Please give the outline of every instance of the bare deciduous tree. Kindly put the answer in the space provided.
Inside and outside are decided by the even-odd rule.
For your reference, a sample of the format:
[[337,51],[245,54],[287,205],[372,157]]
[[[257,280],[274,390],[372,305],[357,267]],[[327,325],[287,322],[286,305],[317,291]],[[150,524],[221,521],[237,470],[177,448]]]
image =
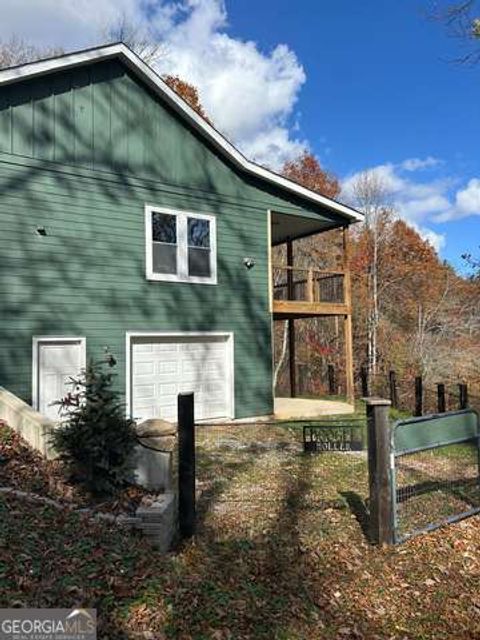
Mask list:
[[122,42],[125,44],[149,65],[153,65],[166,55],[166,49],[164,45],[158,41],[140,25],[133,22],[123,13],[116,22],[109,25],[104,29],[102,34],[108,42]]
[[430,17],[435,20],[441,22],[445,27],[447,34],[451,37],[459,41],[465,52],[454,59],[454,61],[459,63],[476,64],[480,62],[480,8],[476,0],[464,0],[456,3],[434,2]]
[[63,51],[60,47],[50,46],[41,47],[30,44],[20,37],[13,35],[7,40],[0,40],[0,68],[6,68],[23,64],[40,59],[61,55]]
[[378,371],[378,332],[380,321],[380,295],[381,291],[379,269],[381,248],[390,228],[386,223],[392,216],[393,212],[389,204],[387,190],[381,177],[375,171],[366,171],[358,176],[352,189],[353,195],[357,206],[365,215],[364,225],[369,239],[369,250],[370,258],[368,262],[367,273],[368,284],[367,336],[367,361],[369,372],[375,375]]

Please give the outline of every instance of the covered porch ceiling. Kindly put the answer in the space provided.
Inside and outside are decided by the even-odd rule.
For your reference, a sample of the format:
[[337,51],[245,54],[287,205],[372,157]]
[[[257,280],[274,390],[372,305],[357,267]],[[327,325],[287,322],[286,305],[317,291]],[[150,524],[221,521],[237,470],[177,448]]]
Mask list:
[[341,226],[337,223],[317,217],[309,217],[291,214],[276,212],[271,212],[271,241],[273,246],[281,244],[289,240],[294,240],[327,231],[327,230]]

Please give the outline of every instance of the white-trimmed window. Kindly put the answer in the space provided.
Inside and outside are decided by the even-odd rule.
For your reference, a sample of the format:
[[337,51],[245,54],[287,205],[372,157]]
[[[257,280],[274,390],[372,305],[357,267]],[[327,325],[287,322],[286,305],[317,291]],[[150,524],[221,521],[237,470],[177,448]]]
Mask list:
[[180,211],[151,206],[145,206],[146,255],[146,277],[151,280],[216,284],[217,279],[216,254],[216,221],[214,216],[204,214]]

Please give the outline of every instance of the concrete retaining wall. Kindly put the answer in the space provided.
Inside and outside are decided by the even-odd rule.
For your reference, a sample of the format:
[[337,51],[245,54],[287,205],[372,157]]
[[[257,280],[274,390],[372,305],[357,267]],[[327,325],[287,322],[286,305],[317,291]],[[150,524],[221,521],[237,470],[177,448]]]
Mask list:
[[22,400],[2,387],[0,387],[0,419],[5,422],[28,442],[30,446],[38,451],[48,459],[55,458],[55,453],[50,443],[50,437],[56,424],[35,410]]

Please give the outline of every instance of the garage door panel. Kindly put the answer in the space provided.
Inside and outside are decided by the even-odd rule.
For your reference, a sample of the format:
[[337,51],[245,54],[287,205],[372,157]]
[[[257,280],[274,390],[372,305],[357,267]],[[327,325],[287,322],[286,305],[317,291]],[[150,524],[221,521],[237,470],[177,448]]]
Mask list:
[[135,358],[133,362],[133,375],[140,375],[144,374],[150,376],[154,374],[154,364],[152,360],[147,361],[143,362],[138,360]]
[[177,420],[177,397],[179,393],[193,392],[195,396],[195,419],[225,417],[230,416],[231,386],[228,361],[231,356],[226,337],[197,337],[151,336],[138,339],[132,338],[131,354],[132,360],[132,378],[131,382],[132,404],[132,414],[136,419],[161,418],[169,420]]
[[136,388],[136,397],[139,399],[145,399],[143,398],[151,399],[155,398],[155,385],[146,385],[138,384]]
[[164,360],[157,363],[156,369],[158,374],[176,374],[178,370],[178,362],[175,360]]

